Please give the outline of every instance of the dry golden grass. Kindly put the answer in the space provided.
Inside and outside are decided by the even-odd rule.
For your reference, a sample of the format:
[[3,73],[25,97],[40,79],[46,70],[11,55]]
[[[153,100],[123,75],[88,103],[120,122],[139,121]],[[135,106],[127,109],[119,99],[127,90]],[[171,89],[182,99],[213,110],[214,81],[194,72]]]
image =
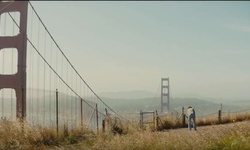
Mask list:
[[33,127],[29,125],[26,123],[22,123],[15,121],[1,121],[0,124],[0,148],[1,150],[20,149],[43,149],[47,146],[58,146],[62,145],[73,144],[96,135],[93,132],[86,128],[80,127],[69,131],[66,129],[62,130],[61,129],[57,135],[57,133],[55,129],[47,128],[43,128],[39,126],[35,126]]
[[[216,150],[223,149],[250,149],[250,121],[237,122],[235,121],[249,120],[249,114],[243,114],[245,115],[231,116],[226,116],[222,119],[223,123],[233,122],[235,123],[224,125],[215,125],[218,123],[217,118],[213,118],[204,120],[197,120],[198,128],[197,126],[198,131],[190,131],[186,128],[178,129],[172,129],[164,130],[161,132],[152,132],[152,126],[149,126],[144,129],[139,128],[138,123],[118,125],[113,124],[113,129],[116,128],[116,131],[111,129],[110,132],[101,133],[103,132],[95,133],[86,128],[80,127],[75,128],[72,130],[60,129],[58,135],[55,129],[29,126],[27,123],[22,124],[19,122],[7,122],[9,121],[0,122],[0,150],[13,149],[23,149],[27,150],[34,149],[79,149],[109,150],[149,150],[153,149],[157,150],[174,149],[178,150],[181,149],[195,149],[199,150],[201,149],[208,150],[212,149]],[[166,120],[168,119],[162,121],[171,128],[183,127],[181,123],[175,120]],[[122,134],[117,134],[120,129]],[[206,126],[202,127],[202,125],[210,125]]]
[[172,150],[194,149],[197,150],[224,149],[250,149],[250,122],[243,122],[241,123],[236,123],[228,125],[216,125],[203,127],[199,127],[197,131],[189,131],[186,129],[170,130],[163,132],[151,132],[150,130],[146,130],[142,131],[138,128],[130,127],[128,134],[124,135],[111,135],[113,134],[105,135],[98,135],[94,143],[91,147],[87,147],[84,143],[80,143],[73,148],[80,149],[108,150],[163,150],[167,149]]
[[[245,113],[245,114],[225,115],[221,117],[221,121],[219,123],[219,118],[217,117],[204,118],[200,118],[196,119],[196,122],[197,126],[205,126],[209,125],[224,124],[236,122],[241,121],[250,120],[250,113]],[[185,120],[185,124],[182,123],[182,118],[171,118],[168,116],[165,117],[161,119],[159,125],[158,130],[171,129],[175,129],[180,128],[187,127],[187,117]],[[153,131],[155,127],[153,126],[155,125],[151,125],[151,130]]]

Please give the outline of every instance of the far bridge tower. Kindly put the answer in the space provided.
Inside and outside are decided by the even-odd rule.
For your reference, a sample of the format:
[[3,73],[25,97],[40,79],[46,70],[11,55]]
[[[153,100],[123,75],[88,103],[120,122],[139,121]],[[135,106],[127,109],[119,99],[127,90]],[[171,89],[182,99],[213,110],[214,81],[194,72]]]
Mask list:
[[170,97],[169,88],[169,78],[161,78],[161,113],[163,113],[163,107],[166,106],[167,108],[167,112],[169,112]]

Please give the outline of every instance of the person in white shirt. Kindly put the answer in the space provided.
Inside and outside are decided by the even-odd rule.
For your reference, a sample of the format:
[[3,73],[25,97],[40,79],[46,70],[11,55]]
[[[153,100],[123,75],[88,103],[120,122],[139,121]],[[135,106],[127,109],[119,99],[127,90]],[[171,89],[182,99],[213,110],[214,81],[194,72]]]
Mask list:
[[196,128],[196,121],[195,112],[194,107],[193,109],[190,105],[187,110],[188,122],[188,129],[191,130],[191,119],[193,122],[193,126],[194,130],[198,130]]

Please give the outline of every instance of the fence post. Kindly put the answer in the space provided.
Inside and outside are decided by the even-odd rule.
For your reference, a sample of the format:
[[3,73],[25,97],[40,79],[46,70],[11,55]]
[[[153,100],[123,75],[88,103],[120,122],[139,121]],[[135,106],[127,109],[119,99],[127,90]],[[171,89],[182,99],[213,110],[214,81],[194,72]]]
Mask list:
[[143,120],[143,115],[141,109],[140,111],[140,128],[142,128]]
[[105,115],[106,113],[104,121],[104,127],[107,132],[109,129],[108,115],[108,111],[106,107],[105,109]]
[[106,107],[105,110],[106,116],[108,114],[107,109]]
[[156,130],[158,130],[159,126],[159,118],[157,110],[155,111],[156,115]]
[[155,111],[154,113],[153,111],[153,119],[155,130],[157,130],[156,123]]
[[98,119],[98,107],[96,102],[96,115],[97,127],[97,133],[99,129],[98,126],[99,126]]
[[105,108],[105,117],[102,121],[102,129],[104,133],[105,131],[105,124],[107,113],[107,108]]
[[81,113],[81,127],[83,127],[83,112],[82,101],[84,100],[80,99],[80,107],[81,111],[80,109]]
[[105,120],[102,120],[102,127],[104,133],[105,131]]
[[221,105],[221,110],[220,108],[221,112],[221,117],[222,115],[222,102]]
[[56,121],[57,135],[58,135],[59,126],[58,125],[58,89],[56,89]]
[[186,116],[184,112],[184,107],[182,107],[182,126],[185,126],[185,122]]
[[218,113],[218,122],[221,123],[221,110],[219,110]]

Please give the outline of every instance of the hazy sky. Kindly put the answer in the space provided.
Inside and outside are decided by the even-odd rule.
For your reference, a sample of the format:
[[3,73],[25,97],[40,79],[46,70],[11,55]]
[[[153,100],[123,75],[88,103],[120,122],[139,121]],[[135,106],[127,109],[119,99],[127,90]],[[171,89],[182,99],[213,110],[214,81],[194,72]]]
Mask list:
[[79,1],[67,2],[60,1],[56,2],[42,1],[37,2],[31,1],[40,16],[53,36],[69,59],[82,76],[93,89],[98,93],[113,91],[113,92],[120,91],[145,90],[155,93],[160,83],[161,77],[170,77],[171,93],[173,97],[180,95],[196,95],[213,97],[236,98],[250,98],[250,23],[250,2],[151,2],[147,1],[143,2],[83,2]]

